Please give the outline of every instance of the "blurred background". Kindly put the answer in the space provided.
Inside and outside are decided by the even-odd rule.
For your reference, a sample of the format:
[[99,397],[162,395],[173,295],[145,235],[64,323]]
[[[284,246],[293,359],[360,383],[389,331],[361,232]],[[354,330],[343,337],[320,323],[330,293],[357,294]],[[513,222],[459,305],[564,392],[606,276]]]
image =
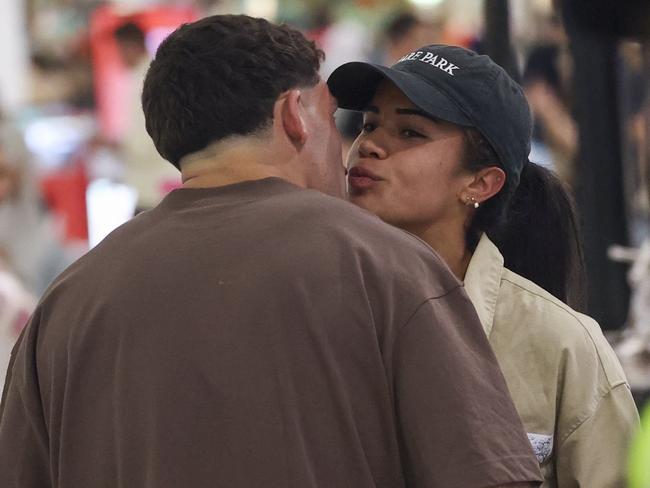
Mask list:
[[[159,158],[144,128],[139,96],[143,77],[159,43],[179,24],[215,13],[245,13],[295,25],[317,42],[328,56],[321,69],[324,77],[340,64],[353,60],[367,60],[389,64],[418,46],[437,42],[461,45],[490,55],[523,85],[536,119],[531,159],[554,170],[574,192],[582,219],[588,276],[589,314],[597,319],[618,351],[639,400],[650,390],[650,53],[650,2],[581,0],[188,0],[1,0],[0,37],[0,370],[3,375],[10,348],[49,282],[63,269],[102,239],[108,232],[140,211],[152,207],[168,192],[180,185],[179,172]],[[348,145],[360,129],[357,114],[340,111],[336,120]]]

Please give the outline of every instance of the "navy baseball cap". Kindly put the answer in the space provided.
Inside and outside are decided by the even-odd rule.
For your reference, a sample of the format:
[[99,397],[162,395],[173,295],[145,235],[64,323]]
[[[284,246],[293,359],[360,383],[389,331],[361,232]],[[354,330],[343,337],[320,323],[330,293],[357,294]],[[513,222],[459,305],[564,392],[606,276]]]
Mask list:
[[516,185],[529,156],[532,130],[532,119],[529,107],[522,89],[503,69],[488,57],[460,47],[445,45],[429,45],[412,52],[390,67],[361,62],[346,63],[335,70],[328,79],[327,83],[340,108],[363,111],[371,101],[379,84],[384,80],[390,80],[409,98],[412,103],[428,115],[462,126],[476,128],[493,147],[508,178]]

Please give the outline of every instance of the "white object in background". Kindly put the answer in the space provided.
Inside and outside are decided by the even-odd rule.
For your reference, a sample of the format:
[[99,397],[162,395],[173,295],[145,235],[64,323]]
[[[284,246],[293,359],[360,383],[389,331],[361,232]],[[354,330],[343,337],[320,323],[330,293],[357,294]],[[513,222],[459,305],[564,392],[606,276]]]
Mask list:
[[36,158],[38,166],[42,169],[49,170],[59,168],[68,162],[70,157],[80,146],[91,138],[97,131],[95,117],[89,113],[71,114],[49,115],[45,114],[30,121],[26,125],[24,131],[24,141],[27,148]]
[[628,274],[628,280],[631,289],[631,293],[627,325],[620,333],[615,347],[615,351],[619,357],[631,387],[643,390],[650,389],[650,363],[648,359],[650,352],[650,237],[646,239],[638,249],[619,246],[611,246],[608,251],[609,258],[618,262],[626,262],[632,264]]
[[650,238],[646,238],[638,249],[614,245],[608,249],[608,255],[610,259],[619,262],[626,262],[631,264],[627,277],[631,289],[630,310],[628,318],[628,327],[635,331],[635,333],[643,337],[646,341],[646,348],[650,353]]
[[2,14],[0,18],[0,43],[3,47],[0,51],[0,93],[0,105],[6,112],[14,112],[28,101],[31,90],[29,49],[26,19],[27,6],[24,0],[2,1]]
[[410,0],[408,1],[416,7],[425,8],[435,7],[442,3],[444,1],[442,0]]
[[91,249],[116,228],[132,218],[136,210],[137,198],[137,192],[130,186],[105,179],[98,179],[88,185],[86,192],[89,246]]
[[330,25],[322,34],[320,40],[320,47],[325,53],[325,58],[321,64],[320,69],[321,78],[325,79],[339,66],[347,62],[354,61],[368,61],[374,45],[373,37],[371,32],[368,27],[356,20],[351,18],[343,18]]
[[132,13],[144,10],[148,7],[160,3],[158,0],[110,0],[109,3],[111,3],[115,11],[122,15],[128,15]]
[[149,57],[153,59],[159,46],[178,26],[175,25],[171,26],[164,26],[154,27],[148,30],[145,35],[145,44]]
[[278,0],[243,0],[243,7],[244,13],[250,16],[266,18],[271,20],[276,18],[278,13]]

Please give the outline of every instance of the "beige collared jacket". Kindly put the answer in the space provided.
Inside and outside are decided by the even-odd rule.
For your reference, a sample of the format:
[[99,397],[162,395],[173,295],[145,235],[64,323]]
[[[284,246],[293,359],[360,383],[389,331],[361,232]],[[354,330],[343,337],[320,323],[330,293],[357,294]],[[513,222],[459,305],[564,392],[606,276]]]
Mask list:
[[594,320],[575,311],[532,282],[505,268],[503,256],[487,237],[483,235],[470,262],[465,279],[465,288],[477,311],[485,331],[498,359],[515,404],[539,461],[545,480],[542,488],[624,488],[626,463],[628,447],[639,423],[638,414],[625,376],[617,358]]

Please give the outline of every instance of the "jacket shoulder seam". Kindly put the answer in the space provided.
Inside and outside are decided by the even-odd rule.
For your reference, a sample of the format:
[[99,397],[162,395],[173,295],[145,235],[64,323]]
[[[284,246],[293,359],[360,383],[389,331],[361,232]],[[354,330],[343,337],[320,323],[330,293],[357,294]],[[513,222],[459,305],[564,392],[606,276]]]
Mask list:
[[564,444],[583,424],[594,416],[603,400],[610,395],[616,390],[623,386],[627,387],[627,383],[624,381],[620,381],[615,385],[610,387],[609,389],[602,393],[592,411],[591,411],[583,418],[579,418],[574,424],[569,427],[568,431],[560,440],[559,445]]
[[627,384],[625,378],[615,379],[611,379],[606,368],[603,360],[601,351],[592,333],[576,311],[572,309],[564,303],[557,303],[553,300],[512,280],[502,276],[502,281],[508,283],[529,294],[542,300],[546,303],[553,306],[568,316],[573,318],[577,324],[581,327],[583,331],[589,338],[589,342],[593,348],[602,372],[610,389],[614,388],[622,384]]

